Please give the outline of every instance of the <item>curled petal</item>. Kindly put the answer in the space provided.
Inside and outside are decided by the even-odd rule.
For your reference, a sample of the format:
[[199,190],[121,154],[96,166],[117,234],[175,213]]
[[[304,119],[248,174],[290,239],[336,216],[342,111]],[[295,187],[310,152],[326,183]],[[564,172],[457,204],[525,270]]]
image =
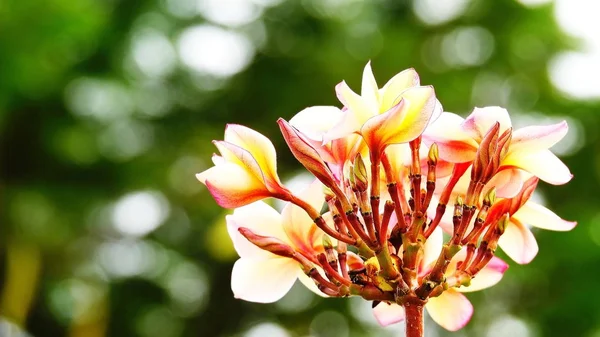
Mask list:
[[469,300],[462,294],[453,289],[448,289],[441,294],[440,296],[431,298],[429,300],[425,307],[433,320],[442,327],[450,331],[456,331],[464,327],[469,321],[473,313],[473,307]]
[[272,303],[282,298],[291,288],[297,278],[297,270],[301,268],[294,260],[282,257],[276,257],[267,259],[253,259],[241,258],[234,264],[232,272],[231,283],[232,290],[235,298],[241,299],[252,302],[263,303]]
[[390,79],[384,86],[381,91],[383,92],[382,100],[379,112],[383,112],[388,110],[399,102],[401,94],[407,89],[415,86],[419,86],[420,81],[419,76],[413,68],[409,68],[399,73]]
[[274,146],[268,138],[256,131],[241,125],[234,124],[230,124],[226,127],[224,141],[238,146],[249,152],[262,170],[267,180],[273,180],[275,183],[280,184],[276,168],[276,154]]
[[257,179],[257,177],[241,167],[235,164],[229,163],[224,164],[212,167],[205,171],[196,175],[197,179],[206,185],[209,191],[218,204],[224,208],[233,208],[240,207],[270,196],[272,194],[267,189],[263,182]]
[[552,153],[548,149],[534,153],[510,152],[502,163],[502,167],[511,166],[520,168],[536,176],[546,182],[555,185],[561,185],[570,181],[573,176],[566,165]]
[[472,292],[484,289],[492,286],[498,283],[502,278],[504,273],[508,267],[508,264],[502,260],[494,256],[483,269],[477,273],[477,275],[471,281],[470,285],[467,287],[461,287],[456,289],[457,291],[462,292]]
[[516,262],[520,264],[526,264],[532,261],[537,254],[539,249],[535,238],[527,226],[526,226],[514,218],[512,218],[506,227],[504,234],[499,239],[498,244],[507,255]]
[[250,228],[255,234],[274,237],[289,243],[287,236],[282,227],[282,217],[276,210],[262,201],[258,201],[251,204],[235,209],[232,215],[226,216],[226,219],[228,232],[235,248],[240,257],[247,258],[260,256],[267,257],[273,255],[257,247],[240,234],[238,230],[241,227]]
[[373,309],[373,313],[376,319],[381,326],[386,326],[404,321],[405,319],[405,311],[403,307],[394,303],[390,304],[383,302],[381,302]]
[[572,229],[576,226],[577,222],[567,221],[562,219],[550,210],[543,206],[534,202],[528,201],[512,216],[522,223],[544,229],[558,231],[568,231]]
[[263,181],[266,187],[266,178],[263,170],[252,154],[245,149],[239,146],[229,142],[223,141],[213,141],[214,145],[217,147],[223,158],[226,162],[233,163],[239,166],[255,176],[259,180]]
[[506,109],[492,105],[491,107],[475,108],[471,114],[466,119],[463,124],[463,129],[471,135],[475,139],[480,142],[491,127],[497,122],[500,123],[499,134],[501,134],[512,126],[509,115]]
[[387,145],[391,144],[406,143],[420,136],[430,120],[435,104],[435,95],[432,87],[428,86],[426,87],[416,87],[406,90],[402,95],[402,100],[396,105],[386,112],[371,118],[365,123],[361,129],[361,133],[369,147],[372,151],[383,150]]
[[528,126],[515,131],[513,134],[511,145],[511,151],[535,152],[548,149],[564,138],[568,131],[568,126],[566,121],[555,124],[546,126]]

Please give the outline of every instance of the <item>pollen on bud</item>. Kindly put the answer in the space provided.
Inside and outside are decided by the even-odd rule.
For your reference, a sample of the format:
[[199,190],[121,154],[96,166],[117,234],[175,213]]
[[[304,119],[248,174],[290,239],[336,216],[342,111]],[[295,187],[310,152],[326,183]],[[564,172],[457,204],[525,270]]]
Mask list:
[[355,158],[352,172],[351,176],[354,176],[355,180],[356,187],[358,191],[366,191],[368,188],[368,175],[366,167],[362,157],[359,153]]
[[273,237],[265,236],[260,235],[256,234],[249,229],[244,227],[238,228],[239,233],[245,237],[249,241],[258,247],[262,249],[270,252],[277,255],[285,257],[293,257],[295,254],[295,250],[287,244],[279,239]]
[[439,151],[438,147],[436,143],[433,143],[430,148],[428,154],[428,164],[431,165],[437,165],[437,164],[439,157]]
[[492,187],[484,197],[483,204],[489,207],[490,206],[495,203],[496,199],[496,188],[494,187]]

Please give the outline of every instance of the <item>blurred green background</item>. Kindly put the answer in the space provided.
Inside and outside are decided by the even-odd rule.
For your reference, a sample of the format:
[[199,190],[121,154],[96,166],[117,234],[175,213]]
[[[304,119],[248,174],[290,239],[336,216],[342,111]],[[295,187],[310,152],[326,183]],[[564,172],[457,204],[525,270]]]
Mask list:
[[599,190],[600,71],[599,4],[594,0],[413,0],[136,0],[4,0],[0,2],[0,336],[143,337],[211,336],[278,337],[311,336],[401,336],[402,324],[381,330],[371,315],[369,303],[353,299],[320,299],[298,286],[279,303],[264,305],[234,300],[229,286],[231,266],[236,257],[225,231],[224,214],[193,175],[211,166],[212,140],[222,138],[225,123],[242,123],[270,136],[279,151],[280,175],[287,180],[299,172],[274,124],[278,116],[288,119],[307,105],[338,105],[333,86],[343,79],[358,90],[363,66],[370,59],[380,85],[404,68],[415,67],[425,84],[433,84],[445,110],[466,115],[474,106],[499,105],[509,108],[516,126],[568,120],[570,135],[554,148],[576,176],[567,186],[541,186],[536,197],[564,218],[580,222],[571,233],[536,231],[541,252],[529,266],[512,264],[500,285],[469,296],[476,308],[471,324],[458,333],[448,333],[427,320],[427,336],[533,337],[538,336],[600,336],[600,235]]

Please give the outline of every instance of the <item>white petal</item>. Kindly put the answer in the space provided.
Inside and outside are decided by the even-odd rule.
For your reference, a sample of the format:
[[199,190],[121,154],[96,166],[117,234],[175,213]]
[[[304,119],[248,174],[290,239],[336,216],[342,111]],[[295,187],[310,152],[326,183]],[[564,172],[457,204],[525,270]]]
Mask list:
[[252,302],[265,303],[272,303],[282,298],[292,287],[297,277],[297,270],[299,266],[294,260],[281,257],[275,257],[270,259],[248,259],[244,258],[240,259],[234,264],[232,272],[231,286],[235,297],[241,299]]
[[507,263],[496,257],[493,257],[490,261],[472,280],[468,287],[464,287],[456,288],[457,291],[462,292],[472,292],[488,288],[498,283],[502,278],[504,273],[508,267]]
[[522,223],[544,229],[558,231],[568,231],[572,229],[576,226],[576,222],[567,221],[562,219],[550,210],[543,206],[528,200],[513,216],[514,218],[518,219]]
[[568,133],[568,126],[565,120],[561,122],[553,125],[543,126],[528,126],[515,131],[513,134],[510,147],[510,151],[521,151],[532,152],[549,149],[551,147],[561,140]]
[[[313,279],[309,278],[301,269],[298,273],[298,278],[301,283],[307,288],[314,293],[322,297],[329,297],[319,290]],[[322,275],[324,275],[321,269],[317,268],[321,274]]]
[[382,89],[382,100],[379,112],[383,112],[388,110],[399,102],[399,98],[402,92],[411,87],[418,86],[420,83],[419,77],[417,73],[414,69],[410,68],[403,71],[399,73],[393,77],[386,83]]
[[386,326],[404,321],[405,319],[405,311],[403,307],[394,303],[395,304],[388,304],[384,302],[380,302],[373,310],[373,313],[376,319],[381,326]]
[[509,153],[506,158],[502,161],[501,166],[513,166],[524,170],[536,176],[546,182],[555,185],[561,185],[566,183],[571,180],[572,174],[566,165],[552,153],[548,150],[546,150],[533,153],[525,153],[521,152],[517,153]]
[[247,258],[259,256],[271,256],[272,254],[257,247],[238,232],[239,227],[246,227],[256,234],[264,236],[271,236],[279,239],[285,242],[289,242],[288,238],[282,227],[282,219],[280,214],[270,206],[262,201],[258,201],[243,207],[235,209],[233,214],[226,217],[227,229],[236,250],[241,257]]
[[332,106],[312,106],[314,107],[309,107],[297,113],[293,118],[289,120],[289,124],[296,128],[309,138],[313,140],[322,141],[323,139],[323,135],[340,122],[343,115],[343,113],[339,108]]
[[512,217],[511,220],[506,227],[505,231],[498,241],[498,244],[507,255],[516,262],[520,264],[528,264],[537,254],[539,249],[535,238],[531,232],[526,226]]
[[[323,232],[314,223],[314,219],[311,219],[305,211],[299,207],[288,202],[282,211],[282,219],[283,229],[295,248],[302,250],[310,254],[314,253],[313,249],[318,246],[322,246],[322,238]],[[309,185],[307,189],[300,193],[299,198],[309,203],[316,210],[320,211],[324,203],[323,184],[318,180],[315,181]]]
[[479,142],[480,142],[492,126],[498,121],[500,125],[499,133],[501,134],[506,130],[511,127],[511,122],[510,117],[506,109],[492,105],[491,107],[475,108],[471,114],[466,119],[463,125],[463,129],[468,132]]
[[422,262],[422,267],[428,266],[436,261],[442,249],[443,243],[443,232],[441,228],[437,227],[426,241],[423,248],[424,250]]
[[366,105],[369,107],[370,111],[378,111],[379,103],[379,89],[373,74],[370,60],[365,67],[363,73],[361,91],[361,95]]
[[429,299],[425,307],[433,320],[444,328],[450,331],[457,331],[466,325],[469,321],[473,313],[473,307],[469,300],[463,295],[453,289],[448,289],[439,296]]

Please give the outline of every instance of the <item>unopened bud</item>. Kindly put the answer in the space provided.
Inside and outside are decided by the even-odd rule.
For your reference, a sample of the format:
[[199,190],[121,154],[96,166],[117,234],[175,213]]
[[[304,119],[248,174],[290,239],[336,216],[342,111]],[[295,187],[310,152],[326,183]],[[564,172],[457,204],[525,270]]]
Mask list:
[[353,191],[358,192],[358,187],[356,184],[356,178],[354,174],[353,165],[349,165],[351,166],[349,171],[350,171],[348,178],[350,186]]
[[511,143],[512,137],[512,128],[509,128],[499,137],[498,142],[498,153],[499,161],[501,161],[505,158]]
[[484,197],[483,204],[484,205],[489,207],[496,202],[496,189],[494,186],[493,189],[492,187]]
[[354,176],[357,190],[362,192],[368,190],[368,175],[366,167],[363,159],[360,153],[355,157],[353,169],[353,174],[350,176]]
[[500,236],[501,235],[505,232],[505,230],[508,225],[510,220],[510,216],[509,213],[505,213],[500,219],[497,224],[497,232]]
[[336,197],[332,190],[328,187],[324,185],[323,186],[323,193],[325,197],[325,200],[328,201],[333,199]]
[[295,250],[287,244],[281,240],[274,237],[258,235],[253,232],[250,229],[243,227],[238,228],[238,232],[242,235],[249,241],[258,247],[262,249],[270,252],[277,255],[285,257],[293,257],[295,254]]
[[463,206],[463,200],[461,196],[459,194],[456,199],[454,211],[454,216],[462,216]]
[[327,235],[323,235],[322,240],[324,249],[332,249],[333,247],[332,241],[331,240]]
[[428,154],[428,164],[431,165],[436,165],[438,161],[439,157],[439,151],[438,147],[436,143],[433,143],[430,148]]
[[489,171],[488,166],[492,161],[492,157],[495,155],[498,143],[499,131],[500,125],[497,121],[487,132],[480,143],[473,163],[471,175],[471,181],[478,182],[482,180],[485,172]]

